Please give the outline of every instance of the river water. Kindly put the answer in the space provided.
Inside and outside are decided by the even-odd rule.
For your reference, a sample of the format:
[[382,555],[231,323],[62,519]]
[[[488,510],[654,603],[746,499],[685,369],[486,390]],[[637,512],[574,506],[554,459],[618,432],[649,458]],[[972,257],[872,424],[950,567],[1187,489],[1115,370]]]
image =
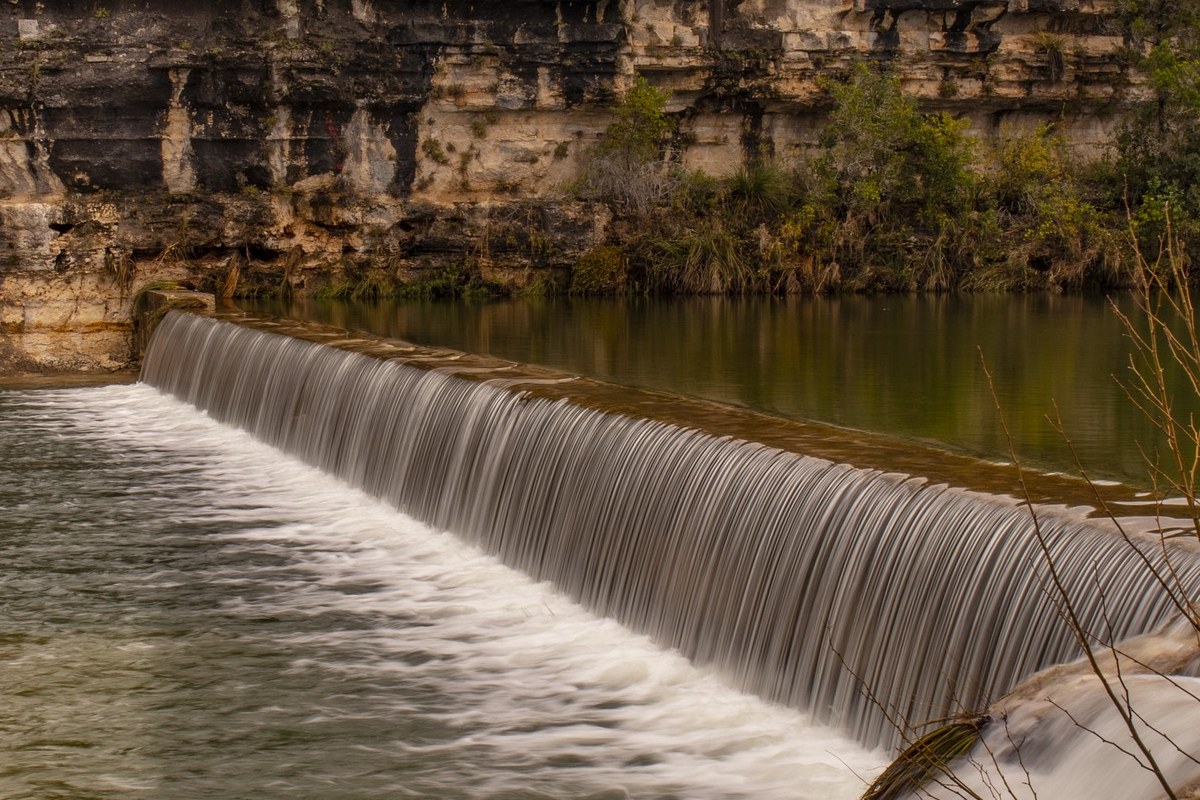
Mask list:
[[[793,712],[732,691],[717,677],[581,608],[440,531],[429,528],[143,385],[0,392],[0,597],[4,601],[0,645],[6,701],[0,711],[0,798],[38,798],[855,798],[886,759]],[[1007,455],[979,358],[986,357],[1023,458],[1046,469],[1070,470],[1070,451],[1044,417],[1056,402],[1083,458],[1103,475],[1137,483],[1145,472],[1135,442],[1154,439],[1111,378],[1124,371],[1129,345],[1104,298],[1036,297],[514,301],[482,304],[409,303],[268,305],[268,309],[430,344],[454,347],[803,419],[816,419],[997,460]]]
[[566,600],[440,531],[429,528],[143,385],[0,393],[0,598],[4,599],[0,651],[5,700],[0,712],[0,796],[6,798],[529,798],[853,798],[885,760],[799,714],[730,690],[716,677]]
[[[1158,441],[1154,427],[1134,409],[1116,379],[1128,379],[1129,341],[1108,297],[1039,295],[917,295],[831,298],[531,299],[481,303],[400,301],[363,304],[316,301],[259,304],[259,309],[409,340],[553,367],[618,383],[691,395],[794,419],[815,420],[901,438],[991,460],[1008,460],[1008,442],[998,421],[983,362],[988,365],[1019,456],[1026,464],[1050,471],[1076,472],[1072,449],[1047,418],[1059,415],[1085,467],[1100,477],[1145,486],[1147,470],[1138,444],[1152,452]],[[1200,412],[1193,393],[1175,376],[1179,410]],[[1119,297],[1118,308],[1140,319],[1130,297]]]

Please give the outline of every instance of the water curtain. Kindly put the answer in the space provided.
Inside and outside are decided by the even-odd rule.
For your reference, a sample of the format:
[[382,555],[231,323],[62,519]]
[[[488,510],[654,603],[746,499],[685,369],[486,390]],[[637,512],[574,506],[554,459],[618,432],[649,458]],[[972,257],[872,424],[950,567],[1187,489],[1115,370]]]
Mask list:
[[[1072,634],[1059,617],[1028,509],[1010,500],[842,464],[674,425],[599,411],[567,400],[547,399],[478,379],[326,346],[205,317],[172,311],[155,332],[141,379],[439,528],[451,531],[535,578],[549,581],[584,605],[720,671],[733,684],[843,727],[868,746],[898,742],[894,721],[935,719],[985,704],[1037,669],[1077,655]],[[1095,522],[1048,511],[1041,519],[1046,541],[1087,625],[1119,639],[1157,626],[1172,610],[1128,542]],[[1190,562],[1181,578],[1200,586],[1200,571]],[[1146,542],[1144,555],[1158,563],[1161,551]]]

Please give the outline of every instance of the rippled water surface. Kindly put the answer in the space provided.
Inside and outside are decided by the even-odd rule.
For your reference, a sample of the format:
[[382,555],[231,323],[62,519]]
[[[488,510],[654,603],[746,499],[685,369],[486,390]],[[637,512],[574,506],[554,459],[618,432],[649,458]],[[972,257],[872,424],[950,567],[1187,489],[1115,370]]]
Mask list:
[[789,711],[728,690],[718,679],[575,605],[475,551],[141,385],[69,390],[0,392],[0,597],[3,603],[0,649],[4,702],[0,709],[0,798],[852,798],[884,759]]

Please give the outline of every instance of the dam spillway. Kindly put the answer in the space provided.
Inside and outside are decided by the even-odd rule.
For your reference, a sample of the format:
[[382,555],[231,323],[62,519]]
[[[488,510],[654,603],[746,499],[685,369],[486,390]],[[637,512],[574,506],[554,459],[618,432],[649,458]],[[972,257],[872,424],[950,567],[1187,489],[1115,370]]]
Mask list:
[[[580,603],[717,670],[735,685],[842,727],[868,746],[897,742],[891,719],[929,720],[985,704],[1037,669],[1075,656],[1075,643],[1046,588],[1045,562],[1027,509],[1013,501],[911,477],[859,467],[662,421],[614,413],[510,385],[501,371],[475,376],[428,363],[384,342],[367,343],[370,355],[221,320],[171,312],[154,333],[142,380],[439,528],[450,531],[539,580],[548,580]],[[1162,551],[1147,539],[1141,552],[1097,522],[1052,510],[1040,516],[1044,540],[1087,626],[1118,639],[1154,628],[1173,611],[1141,559],[1161,564]],[[1200,574],[1193,559],[1175,565],[1185,586],[1200,586]]]

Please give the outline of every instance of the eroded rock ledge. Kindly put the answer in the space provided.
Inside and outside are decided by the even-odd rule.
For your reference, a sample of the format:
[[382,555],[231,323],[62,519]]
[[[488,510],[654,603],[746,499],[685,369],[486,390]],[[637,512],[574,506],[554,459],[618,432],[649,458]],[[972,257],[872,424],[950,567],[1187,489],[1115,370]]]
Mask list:
[[608,221],[602,210],[561,198],[590,146],[609,124],[608,103],[639,74],[673,93],[670,110],[680,120],[677,146],[684,164],[716,174],[730,173],[748,153],[796,154],[811,146],[824,116],[822,79],[838,76],[863,59],[895,59],[907,89],[929,106],[965,115],[981,133],[1054,119],[1079,147],[1103,147],[1111,121],[1137,95],[1112,0],[703,0],[510,0],[506,2],[342,0],[211,0],[186,4],[155,0],[10,0],[0,11],[0,330],[0,369],[106,369],[129,363],[131,299],[147,284],[170,279],[220,293],[233,281],[242,289],[314,291],[341,276],[379,269],[409,282],[466,261],[485,279],[520,287],[539,281],[563,281],[579,252],[604,238]]

